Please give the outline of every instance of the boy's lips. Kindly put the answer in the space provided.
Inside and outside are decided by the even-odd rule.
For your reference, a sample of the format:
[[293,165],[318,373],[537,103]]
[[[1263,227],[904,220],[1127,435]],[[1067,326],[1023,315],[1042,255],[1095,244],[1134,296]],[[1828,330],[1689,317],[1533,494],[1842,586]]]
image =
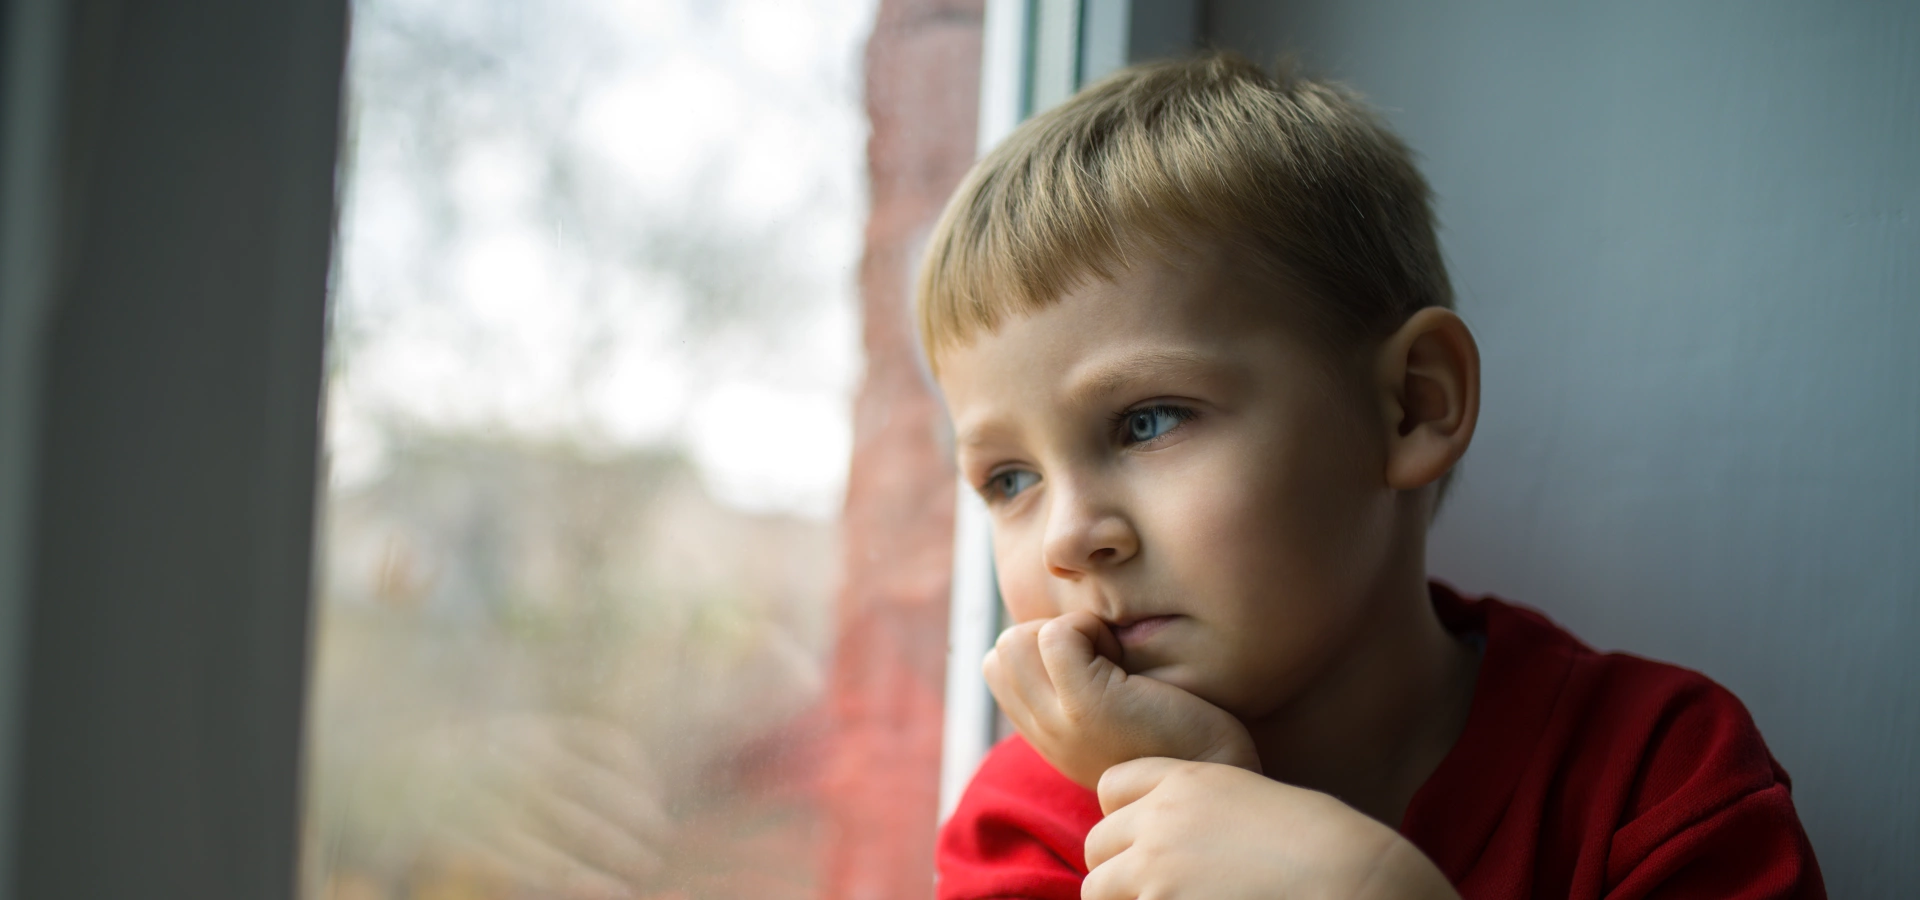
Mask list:
[[1124,647],[1142,644],[1173,623],[1180,617],[1176,615],[1158,615],[1129,620],[1123,624],[1115,623],[1110,626],[1115,637]]

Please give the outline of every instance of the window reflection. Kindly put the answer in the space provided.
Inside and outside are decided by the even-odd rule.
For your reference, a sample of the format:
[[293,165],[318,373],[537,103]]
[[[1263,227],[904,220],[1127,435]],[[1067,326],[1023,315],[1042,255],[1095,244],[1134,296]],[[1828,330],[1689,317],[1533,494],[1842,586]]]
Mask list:
[[815,875],[818,698],[828,655],[838,507],[850,440],[848,399],[858,367],[852,281],[865,205],[858,53],[873,13],[868,0],[465,2],[362,0],[356,4],[349,74],[351,108],[328,395],[328,459],[309,761],[306,896],[340,898],[581,896],[808,897]]

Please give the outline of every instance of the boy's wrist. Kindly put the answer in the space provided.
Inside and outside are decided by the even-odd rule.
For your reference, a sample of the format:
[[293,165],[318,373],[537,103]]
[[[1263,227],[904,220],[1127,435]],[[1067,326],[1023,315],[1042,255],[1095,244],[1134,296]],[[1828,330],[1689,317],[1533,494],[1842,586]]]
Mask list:
[[1367,877],[1354,894],[1355,900],[1459,900],[1460,896],[1445,876],[1429,858],[1410,842],[1397,835],[1382,848]]
[[1196,762],[1223,764],[1247,770],[1257,774],[1264,774],[1261,762],[1249,735],[1243,733],[1223,739],[1191,761]]

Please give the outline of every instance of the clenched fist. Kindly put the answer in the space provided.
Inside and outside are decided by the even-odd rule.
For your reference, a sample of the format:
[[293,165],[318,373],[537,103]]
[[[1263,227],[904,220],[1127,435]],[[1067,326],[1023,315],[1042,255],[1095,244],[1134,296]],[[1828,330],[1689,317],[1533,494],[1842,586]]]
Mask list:
[[1033,747],[1062,774],[1091,791],[1109,767],[1135,759],[1157,757],[1224,764],[1260,772],[1259,759],[1247,729],[1229,713],[1181,689],[1149,677],[1129,674],[1117,662],[1122,650],[1104,622],[1090,613],[1078,610],[1052,619],[1030,621],[1006,630],[983,661],[983,674],[1002,710]]
[[1419,849],[1392,830],[1326,794],[1291,786],[1233,768],[1167,759],[1142,759],[1114,767],[1099,781],[1098,794],[1105,818],[1092,829],[1084,843],[1089,874],[1082,887],[1082,900],[1133,900],[1138,897],[1171,900],[1263,900],[1276,897],[1363,900],[1459,900],[1446,878]]

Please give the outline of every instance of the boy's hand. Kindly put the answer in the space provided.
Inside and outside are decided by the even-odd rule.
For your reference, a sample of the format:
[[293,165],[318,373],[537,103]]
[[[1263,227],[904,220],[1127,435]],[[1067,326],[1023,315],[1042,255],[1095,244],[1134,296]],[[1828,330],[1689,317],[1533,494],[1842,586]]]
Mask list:
[[1229,713],[1185,691],[1153,678],[1126,673],[1115,661],[1122,650],[1104,622],[1089,612],[1073,612],[1056,618],[1025,623],[1006,630],[983,661],[984,676],[1002,710],[1039,753],[1070,779],[1092,790],[1110,766],[1144,757],[1161,757],[1226,764],[1260,772],[1257,753],[1245,727]]
[[1085,847],[1090,873],[1082,885],[1082,900],[1132,900],[1139,897],[1228,899],[1284,897],[1409,898],[1458,900],[1457,894],[1431,860],[1394,831],[1325,794],[1291,786],[1233,767],[1152,757],[1114,766],[1099,780],[1098,792],[1105,818],[1090,831]]

